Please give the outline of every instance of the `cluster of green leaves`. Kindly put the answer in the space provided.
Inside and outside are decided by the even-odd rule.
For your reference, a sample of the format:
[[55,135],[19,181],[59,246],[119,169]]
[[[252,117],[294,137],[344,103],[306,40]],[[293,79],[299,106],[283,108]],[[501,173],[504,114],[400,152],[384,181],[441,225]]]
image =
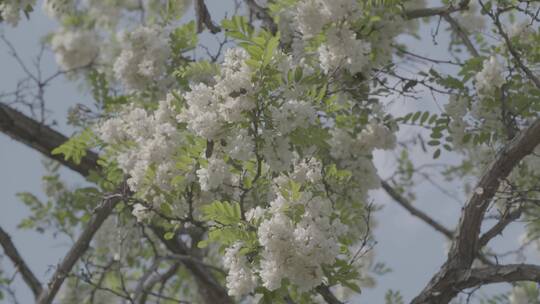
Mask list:
[[211,243],[217,243],[221,245],[220,248],[223,250],[238,241],[242,242],[244,250],[242,250],[244,254],[255,250],[258,246],[258,240],[256,230],[253,226],[242,218],[242,214],[240,204],[236,203],[216,201],[203,207],[202,206],[203,220],[215,223],[209,229],[208,238],[198,243],[198,247],[203,248],[207,247]]
[[182,25],[183,26],[178,27],[171,32],[169,38],[169,44],[171,48],[172,54],[172,66],[177,66],[184,63],[186,60],[183,54],[196,48],[198,42],[198,38],[195,21],[191,21]]
[[225,19],[222,22],[222,28],[226,31],[226,35],[237,40],[238,45],[246,50],[251,57],[246,63],[256,69],[260,68],[263,69],[269,64],[279,44],[279,35],[275,36],[268,32],[263,30],[256,32],[244,16],[234,16],[231,20]]
[[76,164],[80,164],[82,158],[86,156],[89,149],[94,146],[97,140],[92,130],[87,128],[80,133],[71,137],[71,138],[61,145],[54,149],[50,152],[54,155],[63,155],[65,160],[74,162]]
[[385,295],[385,304],[403,304],[405,303],[401,294],[399,291],[395,291],[391,289],[387,291],[387,292]]
[[432,114],[428,111],[418,111],[416,112],[409,113],[402,117],[396,119],[397,122],[405,124],[420,126],[430,129],[430,140],[427,144],[436,148],[436,149],[433,153],[433,158],[436,159],[440,157],[441,153],[441,147],[450,152],[453,149],[449,143],[453,141],[451,136],[444,136],[445,131],[447,131],[450,118],[444,114],[440,115],[436,113]]
[[19,228],[28,229],[33,229],[39,232],[43,232],[49,229],[68,234],[75,232],[78,226],[87,222],[90,218],[94,207],[101,201],[103,193],[96,188],[91,186],[78,188],[73,190],[69,189],[61,179],[58,171],[59,167],[58,163],[52,161],[46,163],[47,175],[43,176],[43,183],[46,196],[46,200],[42,200],[32,193],[24,192],[17,194],[18,198],[30,209],[30,216],[22,220],[19,225]]
[[87,75],[87,79],[90,83],[91,88],[92,96],[97,105],[102,108],[108,111],[115,109],[117,106],[126,104],[129,100],[127,96],[121,95],[113,95],[105,74],[92,69]]

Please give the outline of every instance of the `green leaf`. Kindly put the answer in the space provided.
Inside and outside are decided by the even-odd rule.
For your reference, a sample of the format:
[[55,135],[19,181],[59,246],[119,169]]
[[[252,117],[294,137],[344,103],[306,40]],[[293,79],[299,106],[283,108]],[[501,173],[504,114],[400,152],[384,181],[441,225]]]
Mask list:
[[67,161],[72,160],[75,164],[79,164],[84,156],[86,156],[88,150],[94,143],[95,138],[93,133],[90,129],[86,129],[79,134],[74,136],[64,143],[58,147],[52,150],[52,155],[64,155],[64,159]]
[[203,219],[209,221],[213,221],[220,224],[225,225],[231,225],[239,223],[241,219],[241,211],[239,203],[232,203],[226,202],[216,201],[208,205],[202,207]]
[[279,43],[279,36],[274,36],[276,37],[273,37],[269,40],[268,41],[264,52],[263,63],[262,65],[263,67],[269,64]]

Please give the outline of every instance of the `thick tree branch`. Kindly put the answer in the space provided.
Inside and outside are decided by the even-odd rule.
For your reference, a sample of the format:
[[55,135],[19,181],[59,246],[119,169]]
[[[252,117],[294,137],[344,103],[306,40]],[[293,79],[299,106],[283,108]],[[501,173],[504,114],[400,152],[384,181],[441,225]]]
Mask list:
[[[62,156],[52,155],[51,151],[55,148],[68,140],[67,137],[49,127],[42,125],[31,118],[5,105],[0,103],[0,130],[8,135],[15,140],[19,141],[36,150],[48,157],[56,160],[68,167],[86,177],[92,170],[99,171],[97,163],[98,155],[92,151],[88,151],[79,164],[64,160]],[[201,291],[215,287],[214,284],[219,285],[219,289],[209,292],[210,299],[208,303],[232,303],[224,288],[217,283],[210,272],[202,265],[185,260],[183,262],[200,284],[211,284],[201,287]],[[173,248],[178,251],[171,251],[177,254],[185,254],[187,251],[177,250],[182,246],[175,244],[175,240],[169,240],[167,246],[169,249]],[[163,230],[160,236],[163,242]]]
[[0,226],[0,244],[3,248],[4,252],[9,258],[12,262],[17,270],[21,275],[24,281],[32,291],[36,299],[41,292],[42,288],[41,284],[37,278],[30,269],[20,254],[11,240],[11,237]]
[[[540,266],[528,264],[509,264],[507,265],[497,265],[474,269],[457,271],[455,275],[450,280],[449,285],[450,283],[457,292],[470,288],[496,283],[506,282],[510,283],[514,282],[527,281],[540,282]],[[435,304],[440,302],[431,302]]]
[[68,140],[67,137],[51,128],[42,124],[20,112],[4,104],[0,103],[0,131],[6,134],[15,140],[20,142],[57,161],[86,177],[93,170],[97,170],[97,163],[98,157],[95,153],[88,151],[85,157],[83,157],[80,163],[76,164],[70,161],[66,161],[62,155],[53,155],[51,151]]
[[404,197],[399,193],[389,184],[385,181],[381,181],[382,187],[386,192],[390,196],[399,204],[409,212],[413,216],[417,217],[430,226],[444,235],[449,239],[451,239],[454,237],[454,233],[449,229],[444,226],[433,219],[428,215],[422,211],[416,208]]
[[[223,287],[207,269],[204,265],[199,262],[194,262],[187,259],[182,259],[182,262],[189,271],[194,275],[199,287],[199,293],[203,298],[204,302],[209,304],[214,303],[232,304],[233,300],[227,295],[227,291]],[[151,229],[167,248],[167,249],[175,254],[183,256],[186,255],[190,255],[189,249],[185,246],[183,242],[176,237],[169,239],[165,238],[165,230],[158,226],[150,226]]]
[[457,276],[456,283],[459,289],[463,290],[464,289],[494,283],[528,281],[540,282],[540,266],[527,264],[510,264],[508,265],[499,265],[459,272]]
[[437,274],[433,277],[426,287],[411,303],[417,304],[422,303],[448,303],[459,292],[452,283],[457,273],[461,271],[469,270],[481,246],[479,235],[482,222],[486,211],[502,180],[508,176],[512,170],[525,156],[529,155],[540,142],[540,119],[537,119],[510,142],[498,153],[495,159],[487,168],[477,184],[475,190],[463,209],[456,238],[449,254],[448,259]]
[[320,285],[316,287],[316,291],[322,296],[326,303],[331,304],[344,304],[340,301],[339,301],[331,291],[328,286],[324,285]]
[[467,9],[469,4],[470,0],[463,0],[456,6],[452,5],[448,6],[444,6],[428,8],[424,8],[409,10],[405,11],[404,15],[406,19],[410,20],[415,19],[436,16],[441,16],[445,14],[449,14],[457,11],[461,11]]
[[[181,263],[174,263],[167,271],[162,274],[158,274],[150,278],[139,290],[135,292],[135,299],[139,298],[138,303],[141,304],[147,303],[146,302],[149,294],[156,284],[160,283],[163,284],[165,283],[178,272],[179,267]],[[140,294],[140,297],[136,296]]]
[[[540,90],[540,78],[536,77],[534,73],[527,67],[521,58],[520,54],[517,51],[512,44],[508,35],[504,30],[499,18],[499,15],[494,16],[493,14],[489,13],[493,20],[497,30],[503,39],[508,50],[514,59],[517,65],[527,76],[534,84]],[[485,7],[481,4],[484,9],[485,11]]]
[[210,32],[214,34],[220,32],[221,30],[220,26],[215,25],[212,19],[204,0],[196,0],[194,5],[195,7],[195,11],[197,19],[197,33],[201,33],[204,29],[205,26]]
[[65,256],[57,268],[51,279],[47,285],[47,288],[42,291],[36,303],[41,304],[50,304],[53,300],[59,290],[65,279],[71,271],[74,265],[79,259],[88,249],[89,245],[95,234],[104,222],[112,212],[117,203],[121,200],[122,196],[121,194],[107,196],[94,211],[94,213],[87,225],[77,240]]
[[257,18],[261,20],[265,28],[267,28],[272,34],[276,34],[278,29],[272,17],[266,8],[262,7],[258,4],[257,4],[255,0],[245,0],[246,3],[249,9]]

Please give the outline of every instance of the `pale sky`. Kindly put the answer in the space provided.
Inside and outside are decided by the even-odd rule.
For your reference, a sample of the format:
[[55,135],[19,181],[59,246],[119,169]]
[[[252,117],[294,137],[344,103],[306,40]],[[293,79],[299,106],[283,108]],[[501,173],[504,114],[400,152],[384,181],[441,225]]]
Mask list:
[[[373,201],[385,207],[375,214],[376,225],[375,234],[378,243],[375,249],[377,261],[383,262],[392,269],[391,273],[376,278],[377,286],[373,289],[364,289],[357,303],[384,303],[384,294],[389,289],[400,290],[407,301],[417,294],[437,270],[445,259],[446,240],[439,234],[417,219],[411,216],[387,196],[379,192],[374,192]],[[16,225],[29,214],[27,208],[15,197],[17,192],[29,191],[43,198],[41,186],[41,177],[45,171],[41,165],[42,155],[0,133],[0,192],[2,208],[0,212],[0,224],[13,238],[15,244],[34,272],[43,283],[51,276],[50,270],[61,258],[70,244],[66,238],[56,238],[49,234],[39,234],[35,232],[17,230]],[[24,60],[30,65],[39,50],[39,39],[57,26],[42,13],[40,2],[28,21],[23,21],[16,29],[0,24],[0,29],[15,46]],[[80,102],[88,102],[90,98],[81,93],[74,84],[60,78],[46,90],[46,97],[49,109],[55,112],[50,116],[59,122],[57,129],[68,135],[74,131],[65,125],[65,119],[68,106]],[[419,194],[415,205],[433,216],[448,227],[453,228],[459,215],[461,204],[435,191],[425,182],[418,188]],[[11,91],[15,88],[17,80],[24,76],[22,71],[13,58],[9,56],[4,45],[0,43],[0,92]],[[429,34],[435,25],[424,25],[421,30],[428,41],[419,41],[408,38],[404,41],[412,41],[419,54],[435,57],[444,57],[446,53],[445,44],[448,38],[444,33],[438,37],[439,47],[434,49]],[[396,101],[392,106],[392,112],[398,114],[406,113],[419,106],[429,109],[435,109],[431,96],[426,95],[425,99],[414,102]],[[511,227],[503,239],[499,237],[496,242],[500,248],[516,248],[518,244],[517,238],[521,232],[520,227]],[[380,175],[387,178],[395,167],[384,155],[377,155],[376,162]],[[25,284],[18,278],[15,286],[21,303],[32,303],[32,296]],[[43,70],[45,75],[54,73],[57,69],[53,55],[46,51],[43,62]],[[225,1],[207,1],[212,14],[217,20],[222,13]],[[77,175],[64,168],[63,176],[72,186],[85,182]],[[8,259],[1,259],[0,266],[10,274],[13,269]],[[507,290],[508,284],[491,287],[490,291]],[[414,157],[421,163],[430,160],[429,155]],[[453,184],[450,190],[460,192],[462,184]],[[192,18],[193,14],[191,10],[187,18]],[[436,1],[427,1],[434,5]],[[402,134],[407,134],[408,130],[404,130]]]

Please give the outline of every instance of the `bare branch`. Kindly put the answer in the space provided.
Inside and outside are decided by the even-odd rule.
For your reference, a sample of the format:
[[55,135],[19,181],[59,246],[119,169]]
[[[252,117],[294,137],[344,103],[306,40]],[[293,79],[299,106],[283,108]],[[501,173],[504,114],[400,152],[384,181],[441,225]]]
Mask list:
[[[59,145],[68,140],[65,136],[49,127],[43,125],[23,114],[5,105],[0,103],[0,130],[16,140],[23,143],[40,152],[46,156],[54,159],[84,176],[86,176],[93,170],[99,171],[97,163],[98,155],[89,150],[79,164],[64,160],[64,158],[57,155],[52,155],[51,151]],[[232,303],[232,301],[228,296],[226,290],[217,282],[212,273],[209,272],[207,268],[199,263],[195,263],[185,260],[183,262],[197,280],[201,288],[201,295],[209,297],[207,303]],[[176,254],[188,254],[186,248],[181,245],[178,240],[163,240],[164,231],[160,228],[156,226],[151,226],[152,230],[157,234],[170,251]]]
[[455,233],[433,219],[428,215],[422,211],[416,208],[404,197],[399,193],[389,184],[385,181],[381,181],[382,187],[386,192],[389,195],[399,204],[404,208],[412,215],[417,217],[430,226],[444,235],[449,239],[452,239]]
[[[504,31],[498,14],[494,15],[488,12],[488,15],[492,18],[497,29],[499,33],[502,37],[505,43],[508,50],[514,59],[517,65],[527,76],[535,85],[540,90],[540,78],[536,77],[534,73],[525,65],[521,57],[517,51],[513,46],[507,33]],[[485,12],[486,11],[485,6],[480,2]]]
[[477,184],[474,192],[463,209],[456,238],[445,263],[420,294],[412,302],[413,304],[426,303],[448,303],[459,292],[452,283],[452,278],[460,271],[469,270],[480,248],[479,234],[484,215],[502,180],[508,176],[512,170],[525,156],[529,155],[540,142],[540,119],[537,119],[510,142],[500,151],[493,162],[489,165]]
[[[192,273],[196,280],[200,289],[199,292],[206,303],[215,303],[232,304],[233,300],[227,295],[227,291],[223,287],[210,272],[208,272],[207,268],[199,262],[195,263],[187,259],[181,259],[182,262],[188,270]],[[162,242],[166,246],[168,250],[180,256],[190,255],[189,250],[182,241],[175,237],[168,239],[164,237],[166,231],[161,227],[152,225],[150,228],[154,233]]]
[[339,301],[331,291],[328,286],[327,286],[323,284],[316,287],[316,291],[321,295],[326,302],[326,303],[331,304],[344,304],[340,301]]
[[441,16],[445,14],[449,14],[457,11],[461,11],[467,9],[469,4],[470,0],[462,0],[457,6],[453,6],[453,5],[437,7],[427,8],[423,8],[405,11],[404,15],[408,20],[428,17],[437,16]]
[[[53,300],[59,290],[65,279],[69,274],[75,264],[84,253],[88,250],[91,240],[103,223],[112,212],[117,203],[119,202],[122,196],[118,195],[112,195],[105,198],[99,206],[94,211],[94,213],[87,225],[77,240],[65,256],[62,261],[58,266],[47,286],[47,288],[42,291],[36,303],[39,304],[50,304]],[[126,190],[121,189],[122,193]],[[123,186],[125,189],[125,184]]]
[[504,213],[500,220],[491,228],[480,237],[480,248],[484,247],[489,241],[498,235],[501,234],[504,229],[512,222],[520,218],[522,213],[522,208],[517,209],[510,212]]
[[142,304],[146,303],[147,298],[152,289],[155,285],[159,283],[163,283],[167,281],[173,276],[176,274],[179,268],[180,264],[178,263],[174,263],[167,271],[162,274],[159,274],[150,278],[142,288],[139,303]]
[[509,264],[507,265],[499,265],[461,271],[457,272],[455,279],[450,283],[454,284],[454,288],[458,290],[462,290],[473,287],[496,283],[507,282],[511,283],[512,282],[527,281],[540,282],[540,266],[528,264]]
[[277,26],[266,8],[262,7],[258,4],[257,4],[255,0],[245,0],[246,3],[252,13],[254,13],[257,18],[261,20],[264,26],[265,27],[274,35],[277,31]]
[[20,112],[4,104],[0,103],[0,131],[6,134],[12,138],[38,151],[48,157],[58,161],[68,167],[84,176],[88,176],[91,170],[98,170],[97,162],[98,156],[89,150],[78,165],[69,161],[66,161],[62,155],[52,155],[51,151],[68,140],[65,136],[49,127],[42,124]]
[[21,274],[22,278],[31,290],[36,299],[42,291],[42,286],[37,278],[30,269],[20,254],[11,240],[11,237],[0,226],[0,243],[5,253],[10,259],[19,273]]
[[458,22],[449,14],[445,12],[442,16],[450,25],[455,33],[459,36],[469,52],[470,53],[475,57],[479,57],[480,55],[478,51],[476,49],[472,42],[469,38],[468,35]]
[[212,19],[204,0],[195,0],[195,9],[197,20],[197,32],[200,33],[204,30],[205,26],[210,32],[214,34],[220,32],[221,28],[213,23]]

